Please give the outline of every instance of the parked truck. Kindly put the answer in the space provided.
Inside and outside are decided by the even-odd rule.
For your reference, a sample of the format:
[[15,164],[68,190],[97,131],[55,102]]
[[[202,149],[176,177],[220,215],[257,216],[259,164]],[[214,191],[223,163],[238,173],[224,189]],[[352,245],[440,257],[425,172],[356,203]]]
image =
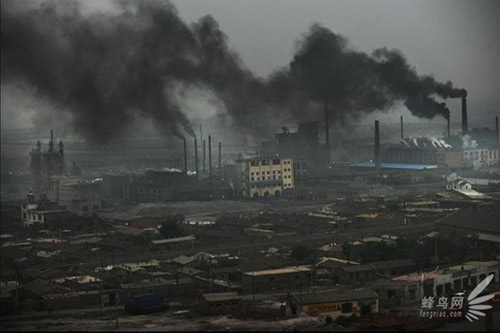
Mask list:
[[125,310],[130,314],[136,315],[143,314],[165,311],[169,309],[169,304],[168,300],[165,300],[161,295],[152,293],[148,294],[137,295],[133,296],[129,302],[125,306]]

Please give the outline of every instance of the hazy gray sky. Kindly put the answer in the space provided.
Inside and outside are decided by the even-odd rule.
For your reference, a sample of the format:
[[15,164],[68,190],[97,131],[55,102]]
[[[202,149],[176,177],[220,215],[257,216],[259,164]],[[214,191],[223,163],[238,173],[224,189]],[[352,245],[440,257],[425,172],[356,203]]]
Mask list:
[[[419,74],[433,75],[439,81],[452,81],[456,86],[468,89],[469,117],[472,124],[484,117],[493,117],[499,113],[500,105],[500,1],[452,0],[351,0],[242,0],[232,1],[210,0],[183,0],[174,2],[181,17],[190,23],[207,14],[213,15],[229,38],[231,46],[238,52],[246,65],[259,75],[266,76],[275,68],[287,65],[292,56],[295,42],[309,27],[313,22],[318,22],[334,31],[347,37],[354,48],[367,52],[384,46],[401,50]],[[448,100],[448,104],[452,113],[452,119],[458,120],[459,100]]]

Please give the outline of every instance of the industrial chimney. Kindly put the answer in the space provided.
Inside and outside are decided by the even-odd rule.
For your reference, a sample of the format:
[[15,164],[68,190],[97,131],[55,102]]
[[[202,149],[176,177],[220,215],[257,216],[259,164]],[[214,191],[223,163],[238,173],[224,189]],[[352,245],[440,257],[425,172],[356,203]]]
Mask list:
[[329,132],[329,128],[328,109],[328,103],[327,99],[325,99],[324,103],[324,107],[325,127],[325,133],[326,153],[326,163],[328,167],[330,163],[330,147]]
[[203,171],[205,174],[206,170],[206,140],[203,140]]
[[448,116],[446,118],[448,133],[448,140],[450,137],[450,120],[451,116],[449,113]]
[[183,137],[184,154],[184,172],[186,175],[188,170],[187,165],[187,150],[186,139],[187,138]]
[[380,171],[381,166],[380,157],[380,140],[379,125],[379,121],[377,120],[375,120],[375,149],[374,153],[375,167],[376,171]]
[[198,154],[197,139],[195,135],[194,140],[195,158],[195,165],[196,177],[199,181],[199,173],[198,158]]
[[208,145],[209,163],[209,174],[210,186],[212,183],[212,163],[211,146],[211,135],[209,135],[208,138]]
[[401,140],[405,139],[404,138],[403,125],[403,117],[401,114],[400,119],[401,135]]
[[468,129],[467,110],[467,100],[465,96],[463,97],[462,98],[462,135],[466,135],[468,133]]
[[496,133],[497,143],[500,143],[500,137],[499,133],[500,135],[499,129],[498,116],[496,116],[495,119],[495,129]]
[[219,142],[218,145],[218,164],[219,172],[219,176],[222,177],[222,172],[221,155],[221,142]]
[[50,138],[49,147],[49,151],[50,153],[54,152],[54,142],[53,131],[51,128],[50,132],[51,140]]

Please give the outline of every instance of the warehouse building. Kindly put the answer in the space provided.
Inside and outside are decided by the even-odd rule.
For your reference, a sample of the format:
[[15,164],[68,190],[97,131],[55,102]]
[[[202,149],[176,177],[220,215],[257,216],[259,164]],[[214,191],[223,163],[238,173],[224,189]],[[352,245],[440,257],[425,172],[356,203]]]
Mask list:
[[338,290],[324,293],[292,294],[287,301],[287,310],[290,315],[299,315],[303,313],[312,316],[329,316],[334,319],[341,315],[349,317],[353,315],[360,316],[378,313],[378,296],[374,291],[369,288],[359,288],[361,289],[343,290]]

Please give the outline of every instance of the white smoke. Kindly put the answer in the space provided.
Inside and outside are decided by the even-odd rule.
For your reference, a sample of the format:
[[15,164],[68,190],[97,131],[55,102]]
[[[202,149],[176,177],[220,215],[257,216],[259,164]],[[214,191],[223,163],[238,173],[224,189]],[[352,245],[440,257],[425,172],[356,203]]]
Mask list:
[[463,144],[462,143],[462,148],[477,148],[478,146],[477,141],[472,139],[469,135],[465,134],[467,135],[462,136],[462,140]]
[[171,168],[165,167],[164,166],[163,171],[171,172],[175,172],[179,173],[183,172],[181,170],[176,168]]

